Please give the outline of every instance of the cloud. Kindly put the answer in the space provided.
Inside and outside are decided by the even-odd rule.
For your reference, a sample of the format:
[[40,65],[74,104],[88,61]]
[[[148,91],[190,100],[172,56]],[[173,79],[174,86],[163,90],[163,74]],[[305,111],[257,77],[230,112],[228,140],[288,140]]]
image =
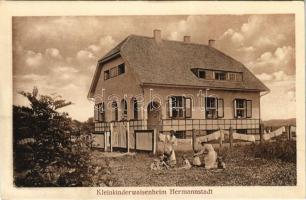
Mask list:
[[27,66],[32,67],[37,67],[41,65],[43,59],[43,55],[41,53],[37,53],[33,51],[29,50],[30,51],[26,51],[25,58],[25,62]]
[[263,112],[261,113],[264,120],[273,119],[285,119],[292,118],[296,117],[296,113],[295,90],[295,80],[293,79],[289,79],[291,80],[268,82],[266,83],[267,87],[272,91],[270,93],[261,97],[261,109]]
[[59,50],[55,48],[47,48],[45,52],[46,55],[51,57],[59,59],[62,58],[62,57]]
[[257,78],[258,78],[262,81],[271,81],[273,78],[273,76],[269,74],[263,73],[255,76],[257,76]]
[[257,74],[266,73],[272,73],[276,72],[281,71],[289,75],[291,75],[295,74],[295,56],[294,49],[290,46],[283,46],[285,47],[281,47],[277,48],[274,52],[265,52],[258,58],[254,61],[249,62],[246,66],[249,66],[253,72]]
[[247,47],[242,47],[237,49],[237,51],[249,53],[251,53],[255,51],[255,48],[252,46],[245,46]]
[[64,73],[76,73],[80,71],[72,67],[64,66],[59,66],[55,68],[52,68],[52,71],[55,73],[61,73],[59,74]]
[[76,58],[81,61],[85,61],[89,60],[96,59],[96,58],[92,52],[85,50],[80,50],[78,53],[77,51]]
[[271,74],[264,73],[256,75],[260,80],[265,82],[274,81],[283,81],[294,80],[295,78],[295,76],[294,75],[290,76],[288,75],[283,71],[279,71],[275,72]]
[[14,75],[14,79],[19,79],[23,81],[40,81],[45,79],[46,77],[47,76],[35,74],[31,73],[32,74],[18,75]]
[[88,48],[89,50],[96,53],[100,51],[101,50],[100,46],[94,45],[89,45]]

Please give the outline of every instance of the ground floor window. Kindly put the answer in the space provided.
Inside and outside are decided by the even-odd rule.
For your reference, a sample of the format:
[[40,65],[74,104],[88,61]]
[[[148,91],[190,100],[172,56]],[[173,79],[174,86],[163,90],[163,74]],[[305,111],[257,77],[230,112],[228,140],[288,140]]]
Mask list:
[[181,139],[186,139],[186,132],[184,131],[176,131],[174,134],[176,138]]

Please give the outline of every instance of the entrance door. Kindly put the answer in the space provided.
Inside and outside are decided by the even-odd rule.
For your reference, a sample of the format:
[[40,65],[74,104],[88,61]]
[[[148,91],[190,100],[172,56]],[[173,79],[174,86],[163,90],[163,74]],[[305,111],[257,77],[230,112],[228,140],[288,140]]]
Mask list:
[[148,114],[148,122],[147,120],[148,129],[156,129],[157,131],[158,134],[160,129],[161,131],[161,124],[162,120],[161,113],[161,107],[159,103],[155,102],[151,102],[148,106],[148,110],[147,108]]

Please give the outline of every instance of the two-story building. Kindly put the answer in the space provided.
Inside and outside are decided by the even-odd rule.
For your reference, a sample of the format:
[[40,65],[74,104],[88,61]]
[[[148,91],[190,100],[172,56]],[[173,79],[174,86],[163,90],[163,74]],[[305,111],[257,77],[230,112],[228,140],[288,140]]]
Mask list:
[[182,41],[171,41],[163,39],[160,30],[154,30],[153,37],[130,35],[99,60],[88,95],[95,103],[95,128],[97,132],[105,130],[107,122],[128,121],[134,128],[149,129],[155,128],[160,132],[167,132],[172,129],[176,130],[178,138],[188,138],[192,129],[199,130],[203,135],[218,129],[227,129],[231,127],[241,133],[259,133],[260,117],[260,96],[270,90],[241,63],[213,47],[215,40],[209,40],[208,45],[192,43],[190,36],[185,36]]

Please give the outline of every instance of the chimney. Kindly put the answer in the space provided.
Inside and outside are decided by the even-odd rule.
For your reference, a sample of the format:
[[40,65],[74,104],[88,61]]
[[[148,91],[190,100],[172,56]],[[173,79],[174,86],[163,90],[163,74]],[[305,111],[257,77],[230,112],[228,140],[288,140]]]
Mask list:
[[157,29],[156,28],[153,32],[154,38],[156,42],[161,42],[161,30]]
[[214,49],[215,45],[215,40],[213,39],[209,39],[208,42],[209,47],[213,47]]
[[184,42],[186,43],[190,43],[191,41],[191,36],[184,36]]

